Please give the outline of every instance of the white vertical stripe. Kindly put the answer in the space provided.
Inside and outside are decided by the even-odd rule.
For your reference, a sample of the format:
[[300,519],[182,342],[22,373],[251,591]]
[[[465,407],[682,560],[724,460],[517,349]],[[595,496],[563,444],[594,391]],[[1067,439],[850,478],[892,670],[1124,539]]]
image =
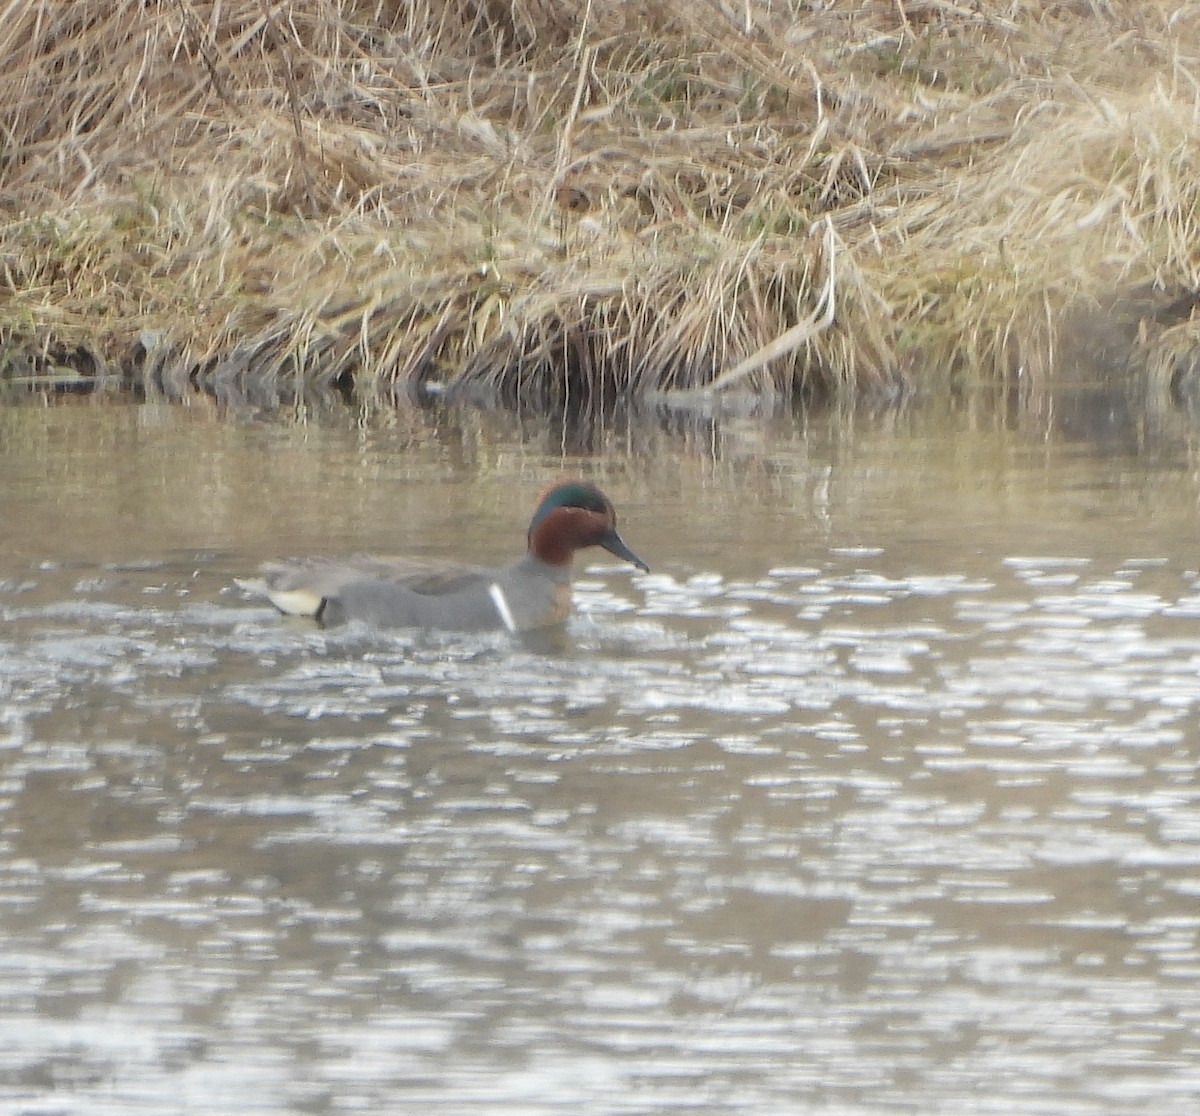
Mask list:
[[513,616],[504,593],[498,583],[492,583],[489,587],[489,594],[506,629],[513,634],[518,630]]

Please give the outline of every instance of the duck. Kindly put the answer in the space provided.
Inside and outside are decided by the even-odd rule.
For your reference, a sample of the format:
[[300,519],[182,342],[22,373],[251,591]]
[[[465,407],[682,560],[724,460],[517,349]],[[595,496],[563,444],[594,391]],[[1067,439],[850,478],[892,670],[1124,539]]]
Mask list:
[[284,615],[312,618],[327,627],[358,621],[374,627],[467,632],[489,631],[530,632],[563,625],[572,611],[572,569],[575,552],[596,545],[648,574],[650,567],[629,548],[616,529],[616,511],[607,496],[592,483],[576,480],[554,483],[540,497],[528,528],[526,553],[507,566],[491,569],[432,563],[408,558],[361,556],[333,560],[309,559],[266,562],[257,578],[236,581],[243,590],[266,599]]

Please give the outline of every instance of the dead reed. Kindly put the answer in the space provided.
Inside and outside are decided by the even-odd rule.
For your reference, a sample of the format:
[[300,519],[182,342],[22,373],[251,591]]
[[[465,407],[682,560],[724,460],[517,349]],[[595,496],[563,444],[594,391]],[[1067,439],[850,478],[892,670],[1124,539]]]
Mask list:
[[552,403],[705,387],[802,394],[952,390],[975,379],[1040,386],[1053,378],[1067,321],[1103,321],[1123,367],[1190,376],[1200,330],[1191,320],[1200,264],[1200,2],[1148,0],[454,0],[0,0],[0,375],[36,382],[78,375],[182,397],[197,387],[265,404],[332,389],[364,395],[430,384]]

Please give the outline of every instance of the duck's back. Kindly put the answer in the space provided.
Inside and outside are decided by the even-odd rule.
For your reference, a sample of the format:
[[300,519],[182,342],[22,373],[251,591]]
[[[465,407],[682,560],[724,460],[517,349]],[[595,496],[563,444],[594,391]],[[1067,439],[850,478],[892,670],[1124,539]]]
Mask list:
[[262,580],[245,586],[265,594],[279,610],[288,614],[312,616],[329,625],[358,620],[382,627],[472,631],[495,630],[525,631],[564,622],[570,610],[570,567],[552,566],[529,554],[511,565],[498,570],[428,565],[406,559],[361,558],[334,562],[275,563],[264,567]]

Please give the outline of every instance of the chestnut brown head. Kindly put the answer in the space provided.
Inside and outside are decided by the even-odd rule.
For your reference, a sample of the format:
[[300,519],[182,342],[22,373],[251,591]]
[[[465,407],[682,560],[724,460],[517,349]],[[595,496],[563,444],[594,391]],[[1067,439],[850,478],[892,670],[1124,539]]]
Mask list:
[[611,502],[598,488],[587,482],[574,481],[555,484],[543,494],[529,527],[528,540],[530,551],[540,559],[552,565],[565,565],[570,563],[576,550],[591,546],[598,546],[648,572],[649,568],[625,543],[616,530],[616,514]]

